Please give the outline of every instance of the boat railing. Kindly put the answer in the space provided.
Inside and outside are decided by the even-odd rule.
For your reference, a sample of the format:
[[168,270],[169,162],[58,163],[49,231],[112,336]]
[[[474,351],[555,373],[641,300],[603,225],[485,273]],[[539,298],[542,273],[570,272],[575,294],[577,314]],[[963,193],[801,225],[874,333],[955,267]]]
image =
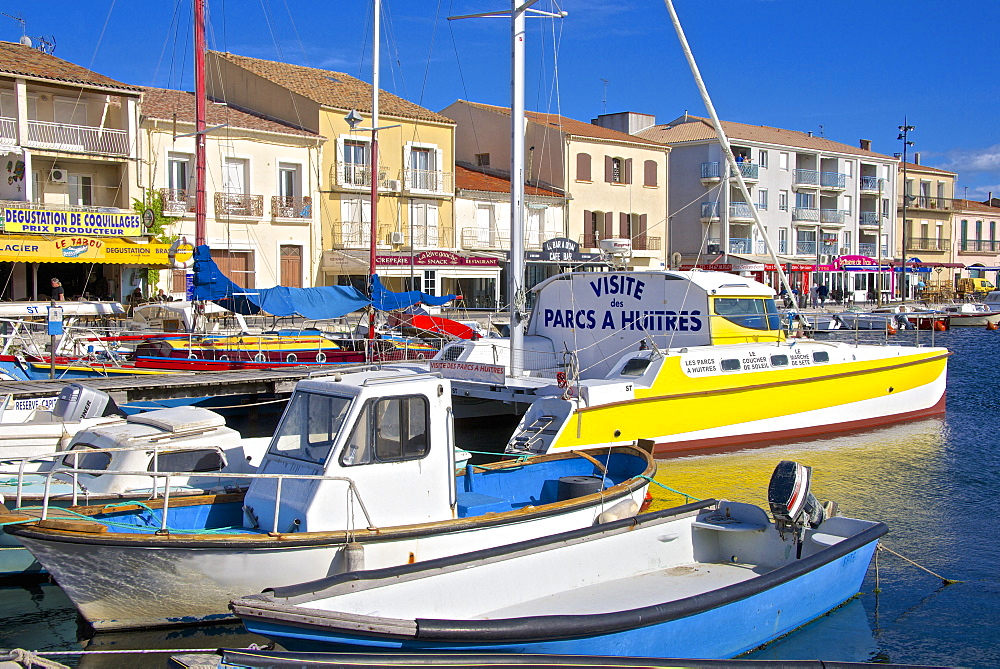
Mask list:
[[[111,454],[123,452],[139,452],[152,453],[152,471],[147,471],[143,474],[162,473],[159,468],[159,455],[164,452],[175,453],[205,451],[216,451],[225,463],[225,450],[218,446],[206,445],[175,445],[163,443],[154,443],[147,446],[134,446],[61,450],[47,453],[21,456],[7,456],[0,459],[0,475],[14,476],[15,472],[10,471],[6,468],[11,465],[17,465],[17,475],[15,501],[16,507],[22,507],[26,479],[32,480],[51,475],[55,476],[66,475],[72,486],[71,501],[76,506],[79,500],[78,493],[82,490],[86,496],[87,490],[80,482],[78,474],[82,472],[103,475],[120,475],[126,472],[112,469],[94,470],[86,470],[79,467],[80,456],[92,456],[98,454]],[[203,433],[217,428],[204,428],[164,433],[161,438],[181,438]],[[172,471],[175,476],[200,476],[213,478],[220,472],[210,471]],[[56,461],[71,457],[73,461],[73,467],[57,467]],[[48,470],[25,471],[29,465],[50,466]],[[159,491],[155,481],[150,493],[152,499],[159,497]],[[236,473],[245,478],[249,473]]]
[[[249,480],[275,480],[275,495],[271,533],[278,534],[279,511],[281,507],[282,484],[285,480],[308,481],[338,481],[346,484],[351,496],[357,503],[365,518],[368,527],[375,527],[353,479],[341,476],[290,474],[221,472],[210,472],[203,475],[213,478]],[[160,527],[157,534],[169,534],[169,521],[171,478],[180,475],[187,477],[191,476],[192,472],[155,472],[136,470],[116,470],[113,474],[125,476],[145,476],[154,479],[154,490],[158,486],[155,481],[159,479],[163,479],[162,509]],[[48,516],[51,484],[53,477],[57,474],[75,474],[108,475],[108,470],[63,469],[46,472],[40,520],[46,520]]]

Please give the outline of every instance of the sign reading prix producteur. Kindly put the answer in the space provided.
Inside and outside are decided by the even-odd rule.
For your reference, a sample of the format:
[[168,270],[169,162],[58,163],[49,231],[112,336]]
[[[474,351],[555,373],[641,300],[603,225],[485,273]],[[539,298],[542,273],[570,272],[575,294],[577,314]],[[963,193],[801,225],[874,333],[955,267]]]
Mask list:
[[118,213],[63,211],[55,209],[38,210],[9,207],[1,207],[0,212],[3,222],[3,228],[6,232],[57,235],[78,235],[115,237],[138,236],[143,235],[142,217],[136,213]]

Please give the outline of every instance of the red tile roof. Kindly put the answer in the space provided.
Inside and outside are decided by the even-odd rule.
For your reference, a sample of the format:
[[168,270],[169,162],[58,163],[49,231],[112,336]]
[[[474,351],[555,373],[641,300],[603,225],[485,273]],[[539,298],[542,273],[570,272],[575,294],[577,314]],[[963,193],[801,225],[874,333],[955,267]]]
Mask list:
[[[225,104],[216,103],[209,101],[206,110],[206,124],[211,125],[227,124],[232,127],[276,133],[316,137],[321,137],[316,133],[297,128],[288,124],[265,118],[252,112],[237,109]],[[192,92],[153,88],[143,88],[142,114],[147,117],[168,120],[174,119],[175,115],[179,122],[195,123],[195,98]]]
[[[916,171],[948,175],[957,177],[957,173],[937,168],[919,164],[907,162],[905,164],[907,171]],[[902,164],[900,168],[902,170]]]
[[[525,117],[536,124],[558,128],[570,135],[647,145],[663,149],[661,142],[653,141],[636,135],[632,135],[559,115],[542,112],[526,111]],[[458,102],[506,116],[510,116],[511,112],[509,108],[462,100]]]
[[[503,193],[511,193],[510,178],[490,174],[461,165],[456,165],[455,178],[456,188],[464,190]],[[547,188],[525,185],[525,194],[530,195],[554,197],[564,197],[557,191]]]
[[138,91],[137,87],[128,85],[51,55],[21,44],[8,42],[0,42],[0,73],[51,80],[60,82],[87,85],[95,85],[120,89],[124,91]]
[[[241,56],[225,52],[209,51],[211,55],[230,62],[256,75],[280,85],[322,105],[341,109],[372,113],[372,84],[344,73]],[[453,120],[387,92],[379,90],[379,113],[400,118],[437,122],[453,125]]]

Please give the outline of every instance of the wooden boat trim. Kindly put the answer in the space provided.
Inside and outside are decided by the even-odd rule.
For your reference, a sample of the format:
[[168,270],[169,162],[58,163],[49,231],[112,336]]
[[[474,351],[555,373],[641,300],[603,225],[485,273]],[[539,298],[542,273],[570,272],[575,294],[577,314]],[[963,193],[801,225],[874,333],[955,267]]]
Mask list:
[[[616,407],[628,405],[632,406],[647,403],[654,403],[684,398],[731,394],[764,389],[813,383],[821,381],[873,374],[925,364],[947,359],[953,353],[947,351],[933,356],[872,368],[868,368],[822,375],[815,375],[802,378],[773,381],[750,385],[728,385],[719,388],[698,390],[684,393],[660,394],[647,397],[638,397],[631,399],[577,408],[574,413],[580,414],[605,410]],[[718,378],[724,378],[721,374]]]
[[[762,593],[791,581],[837,560],[875,541],[889,531],[884,523],[875,523],[872,527],[809,556],[749,580],[683,599],[635,609],[601,614],[530,616],[506,619],[474,620],[423,619],[405,620],[324,611],[275,602],[266,595],[255,595],[232,601],[231,609],[240,616],[263,618],[314,629],[337,629],[382,637],[408,638],[428,642],[495,643],[525,643],[605,635],[668,622],[700,614]],[[457,559],[453,557],[368,572],[355,572],[323,580],[329,583],[340,581],[356,581],[355,588],[364,586],[364,581],[417,575],[433,568],[440,568],[445,561],[453,563],[468,562],[481,557],[496,556],[530,549],[553,541],[551,537],[468,554]],[[610,524],[607,529],[622,524],[651,522],[681,508],[654,513],[643,519],[627,519]],[[601,531],[592,527],[558,536],[563,540]],[[292,599],[300,599],[309,595],[297,592]],[[275,594],[287,592],[293,588],[276,589]],[[298,587],[319,586],[318,581]]]
[[[459,532],[520,522],[527,518],[543,518],[564,513],[569,510],[594,506],[601,503],[610,505],[647,485],[657,469],[651,453],[637,447],[616,446],[602,451],[627,454],[645,459],[646,467],[642,473],[602,491],[569,500],[464,518],[455,518],[425,523],[377,528],[277,534],[260,532],[224,534],[218,533],[184,533],[166,534],[111,532],[87,535],[50,528],[43,528],[34,523],[7,527],[7,533],[46,541],[114,546],[153,546],[165,548],[245,549],[286,547],[291,548],[337,544],[374,542]],[[171,498],[169,508],[207,504],[220,504],[238,502],[244,498],[244,493],[224,493],[213,495],[200,495]],[[137,503],[78,507],[70,507],[74,511],[85,516],[141,509]],[[581,457],[581,453],[557,452],[533,457],[533,462],[540,462]],[[519,467],[523,464],[515,460],[476,466],[491,470]],[[144,505],[154,510],[162,509],[162,499],[143,501]]]

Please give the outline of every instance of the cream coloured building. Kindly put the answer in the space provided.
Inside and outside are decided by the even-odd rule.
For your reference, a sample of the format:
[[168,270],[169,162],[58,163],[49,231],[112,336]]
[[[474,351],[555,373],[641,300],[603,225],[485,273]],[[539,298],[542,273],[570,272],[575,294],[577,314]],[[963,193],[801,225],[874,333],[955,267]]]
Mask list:
[[[320,185],[318,177],[324,140],[319,134],[210,100],[207,107],[206,162],[206,240],[215,261],[230,279],[243,288],[302,287],[311,286],[318,271],[320,240],[316,202]],[[164,214],[175,221],[164,231],[195,243],[195,130],[195,96],[189,92],[144,88],[141,131],[141,186],[157,191],[163,198]],[[161,272],[160,287],[179,299],[185,292],[186,271]]]

